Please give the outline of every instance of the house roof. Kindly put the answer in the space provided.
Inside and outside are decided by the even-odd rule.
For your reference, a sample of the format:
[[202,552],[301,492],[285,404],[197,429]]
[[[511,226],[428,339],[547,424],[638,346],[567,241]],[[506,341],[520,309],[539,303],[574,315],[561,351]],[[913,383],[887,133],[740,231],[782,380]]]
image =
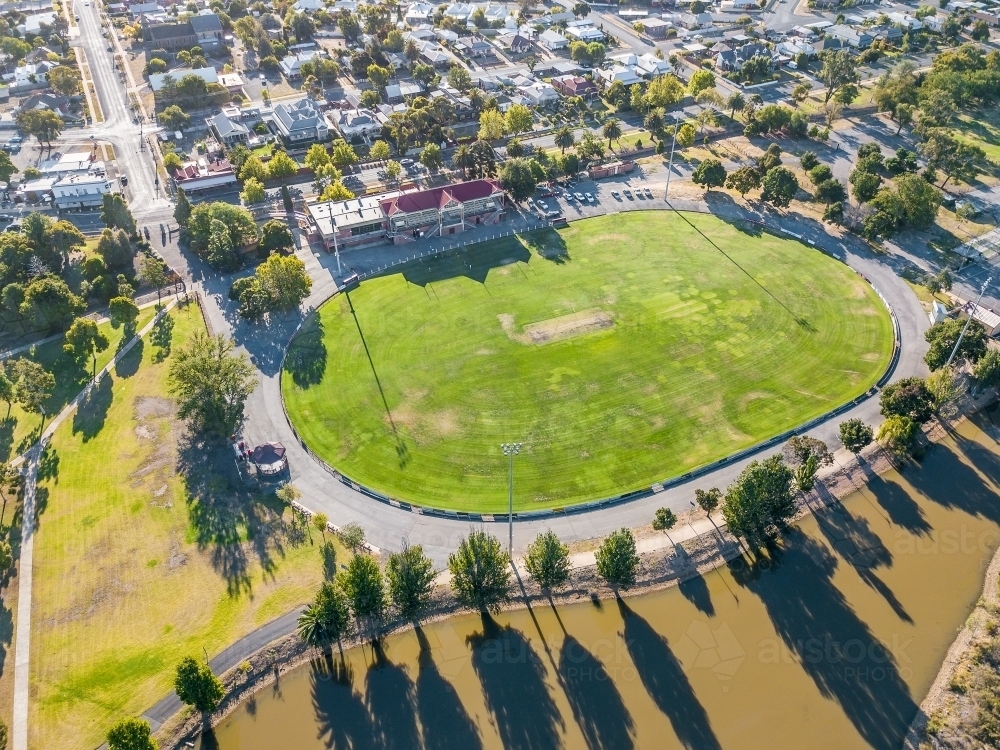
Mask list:
[[194,28],[189,20],[182,23],[157,25],[148,27],[151,40],[155,41],[195,35]]
[[285,456],[286,448],[280,443],[277,442],[273,443],[266,443],[256,446],[250,455],[252,463],[265,465],[275,463],[281,461]]
[[315,128],[319,122],[324,118],[316,103],[310,99],[304,98],[290,104],[281,103],[276,105],[273,110],[274,115],[286,128],[290,132],[300,130],[307,130]]
[[208,120],[216,130],[220,137],[225,137],[235,134],[248,134],[249,130],[242,123],[233,121],[224,113],[221,112]]
[[196,33],[217,32],[221,32],[223,28],[220,20],[215,13],[207,13],[193,16],[189,19],[189,22]]
[[453,200],[462,203],[487,197],[504,191],[497,181],[489,179],[482,179],[400,195],[382,200],[381,207],[386,216],[392,216],[398,213],[413,213],[433,208],[440,210]]
[[193,75],[200,77],[207,83],[218,83],[218,75],[215,67],[207,67],[198,69],[185,69],[159,74],[152,74],[148,76],[151,89],[155,92],[163,88],[166,78],[171,77],[175,83],[180,81],[184,76]]

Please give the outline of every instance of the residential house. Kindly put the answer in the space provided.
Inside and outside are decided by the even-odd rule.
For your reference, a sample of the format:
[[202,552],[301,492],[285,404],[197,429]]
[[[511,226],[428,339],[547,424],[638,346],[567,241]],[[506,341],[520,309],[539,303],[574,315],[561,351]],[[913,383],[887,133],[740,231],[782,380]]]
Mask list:
[[396,104],[403,102],[409,97],[413,97],[418,95],[423,92],[423,88],[418,82],[400,81],[399,83],[387,85],[385,90],[387,103]]
[[382,129],[382,124],[373,111],[366,109],[342,109],[340,110],[331,110],[328,116],[330,121],[345,140],[350,141],[356,138],[361,138],[378,134]]
[[107,7],[109,16],[122,16],[127,14],[128,6],[124,3],[109,3]]
[[[40,60],[40,61],[16,67],[13,74],[11,85],[17,88],[22,88],[43,87],[46,85],[48,72],[55,67],[57,67],[57,63],[46,60]],[[3,77],[8,80],[8,74]]]
[[423,24],[428,23],[435,11],[435,6],[425,2],[416,2],[407,7],[404,17],[404,21],[411,27]]
[[815,47],[805,41],[789,40],[776,45],[776,51],[780,54],[793,59],[799,55],[804,54],[811,58],[817,54]]
[[539,107],[544,106],[557,100],[560,98],[552,85],[542,82],[536,82],[530,85],[519,87],[518,92],[532,103],[528,106]]
[[733,50],[720,52],[716,57],[715,62],[716,69],[726,72],[737,72],[742,70],[744,63],[754,57],[763,56],[772,59],[771,52],[763,43],[747,43]]
[[886,42],[894,46],[901,42],[903,35],[903,30],[898,26],[894,24],[885,24],[883,25],[872,26],[867,29],[867,33],[875,40],[876,39]]
[[304,98],[292,103],[279,103],[273,107],[271,119],[282,138],[288,143],[301,143],[313,141],[326,141],[329,137],[329,124],[316,102],[308,98]]
[[420,50],[420,59],[427,64],[431,65],[436,68],[446,68],[451,66],[456,59],[444,50],[440,45],[430,42],[418,42],[417,45]]
[[226,159],[219,157],[214,158],[202,157],[195,162],[189,162],[174,170],[173,177],[176,186],[183,189],[186,194],[196,193],[207,190],[215,190],[222,187],[236,185],[237,177],[234,169]]
[[21,101],[19,111],[48,109],[53,111],[65,122],[77,123],[82,121],[82,117],[78,113],[79,107],[72,97],[59,95],[49,91],[44,91],[31,94]]
[[56,54],[51,48],[44,46],[40,46],[29,51],[25,57],[23,62],[30,63],[34,63],[42,61],[48,61],[48,55]]
[[450,5],[445,11],[446,16],[462,21],[467,21],[474,11],[476,6],[468,3],[457,2]]
[[50,188],[56,207],[61,210],[83,208],[93,208],[101,205],[103,201],[103,196],[111,191],[111,185],[104,174],[89,172],[81,174],[70,174],[54,180],[51,184]]
[[615,66],[610,69],[602,69],[596,72],[607,87],[616,81],[621,81],[626,87],[643,81],[632,69],[621,66]]
[[[992,11],[980,10],[976,10],[973,15],[974,19],[985,21],[989,26],[994,27],[1000,26],[1000,13],[995,9]],[[923,19],[926,25],[928,18]]]
[[897,12],[891,12],[886,14],[892,23],[900,25],[911,31],[922,29],[924,27],[923,23],[915,17],[905,13]]
[[185,76],[194,75],[203,79],[207,84],[218,83],[218,73],[214,67],[206,67],[197,69],[183,69],[161,74],[152,74],[148,75],[151,90],[155,93],[161,90],[168,79],[175,83]]
[[455,49],[459,52],[470,58],[482,58],[491,56],[494,52],[494,47],[480,37],[471,36],[459,38],[455,45]]
[[146,45],[151,49],[164,49],[169,51],[189,48],[198,44],[198,37],[190,21],[144,26],[143,32]]
[[135,20],[146,14],[158,14],[163,13],[164,9],[159,3],[153,2],[146,2],[144,3],[138,3],[128,6],[128,14]]
[[540,45],[552,51],[562,50],[568,47],[569,42],[567,38],[558,32],[552,29],[548,29],[540,34],[538,40]]
[[588,100],[596,98],[599,94],[598,88],[592,81],[582,77],[573,75],[564,75],[551,78],[550,82],[553,88],[559,93],[568,97],[573,97],[578,96]]
[[295,80],[302,77],[301,68],[303,63],[312,61],[320,56],[319,50],[312,50],[284,57],[279,64],[279,68],[286,78],[290,80]]
[[505,5],[501,3],[488,2],[483,8],[486,21],[491,24],[498,22],[503,22],[511,14]]
[[868,31],[861,29],[857,29],[841,24],[835,24],[825,30],[826,38],[840,41],[846,45],[861,50],[867,49],[871,44],[874,38]]
[[36,35],[40,33],[43,26],[51,28],[55,25],[56,12],[46,12],[44,13],[39,13],[26,16],[24,23],[17,27],[21,32]]
[[641,23],[646,34],[653,39],[662,39],[666,38],[668,30],[674,27],[672,23],[661,18],[650,17],[642,20]]
[[441,28],[435,28],[433,31],[434,35],[441,40],[448,43],[454,43],[458,41],[460,37],[457,33],[447,29]]
[[224,37],[224,31],[219,17],[214,12],[204,12],[190,18],[189,21],[196,35],[198,45],[207,50],[213,50],[223,43]]
[[604,42],[606,39],[605,33],[592,25],[578,26],[567,25],[566,32],[566,36],[578,41],[591,42]]
[[224,145],[229,146],[239,143],[244,143],[250,138],[250,130],[239,120],[233,119],[224,112],[220,112],[212,117],[206,118],[206,124],[217,140]]
[[579,75],[588,69],[573,61],[569,60],[556,59],[540,62],[534,67],[534,74],[541,77],[546,77],[572,75]]
[[292,7],[295,11],[300,12],[312,13],[316,11],[325,9],[325,3],[321,0],[296,0]]
[[706,28],[711,27],[713,23],[711,15],[707,13],[692,14],[690,13],[684,13],[679,16],[677,24],[686,29],[691,30]]
[[497,37],[496,42],[502,47],[516,54],[521,54],[530,52],[532,45],[531,41],[527,38],[519,34],[505,34]]
[[673,68],[667,61],[659,59],[655,55],[648,53],[644,53],[638,57],[634,67],[636,74],[644,78],[652,79],[673,72]]

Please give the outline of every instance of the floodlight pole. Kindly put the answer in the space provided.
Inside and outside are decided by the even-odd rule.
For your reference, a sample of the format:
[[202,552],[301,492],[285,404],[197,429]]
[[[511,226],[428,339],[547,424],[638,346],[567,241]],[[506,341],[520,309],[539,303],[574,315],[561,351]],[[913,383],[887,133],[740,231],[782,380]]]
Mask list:
[[670,180],[672,171],[672,162],[674,154],[676,142],[676,136],[678,128],[678,121],[675,115],[671,149],[668,164],[668,170],[665,189],[664,198],[665,202],[669,202],[668,196]]
[[973,308],[969,311],[969,315],[966,323],[961,332],[945,365],[945,368],[949,367],[956,355],[965,334],[972,321],[975,312],[988,286],[992,282],[992,277],[988,277],[984,282],[981,288],[980,294]]
[[513,459],[515,455],[518,455],[522,444],[518,443],[506,443],[501,445],[502,451],[509,459],[509,511],[508,515],[509,535],[509,557],[513,563],[512,545],[513,527]]

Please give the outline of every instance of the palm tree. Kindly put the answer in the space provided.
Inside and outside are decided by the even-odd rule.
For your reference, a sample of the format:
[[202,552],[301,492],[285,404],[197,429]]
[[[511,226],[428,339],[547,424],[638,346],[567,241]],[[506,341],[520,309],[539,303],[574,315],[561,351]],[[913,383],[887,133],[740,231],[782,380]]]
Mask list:
[[615,118],[611,118],[605,122],[602,130],[603,136],[608,139],[609,145],[609,150],[611,150],[611,144],[613,140],[620,140],[622,133],[622,128],[619,120]]
[[463,179],[466,179],[467,173],[467,169],[472,166],[473,160],[469,149],[467,145],[463,144],[458,146],[453,157],[453,165],[461,170]]
[[735,119],[735,110],[742,110],[746,103],[745,99],[742,93],[738,91],[734,91],[726,100],[726,108],[730,109],[731,113],[731,119]]
[[301,614],[297,623],[298,633],[305,643],[328,653],[334,641],[340,644],[341,638],[347,629],[349,618],[347,599],[341,590],[332,583],[326,582],[321,585],[314,600]]
[[575,136],[572,129],[568,126],[563,126],[555,133],[554,140],[554,144],[561,148],[562,155],[565,153],[566,148],[571,147],[575,144]]

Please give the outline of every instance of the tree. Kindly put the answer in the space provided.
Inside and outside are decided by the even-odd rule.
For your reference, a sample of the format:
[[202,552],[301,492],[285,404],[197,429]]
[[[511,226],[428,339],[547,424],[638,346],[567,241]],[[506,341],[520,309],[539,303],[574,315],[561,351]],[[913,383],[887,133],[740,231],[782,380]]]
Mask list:
[[428,143],[422,150],[419,157],[420,163],[424,165],[430,173],[435,173],[443,167],[444,163],[441,147],[434,143]]
[[89,357],[92,359],[92,377],[96,377],[96,354],[105,351],[109,345],[109,340],[99,329],[95,321],[83,318],[77,318],[70,327],[65,336],[64,350],[75,360],[83,360]]
[[611,149],[611,144],[613,140],[620,140],[622,133],[622,129],[620,121],[617,119],[612,117],[605,121],[602,128],[602,133],[604,137],[608,139],[608,148]]
[[165,126],[168,131],[172,131],[181,130],[190,124],[190,117],[178,105],[170,105],[163,110],[158,116],[158,121]]
[[749,191],[759,188],[761,181],[759,172],[754,167],[746,166],[730,172],[727,177],[725,185],[727,188],[735,190],[744,198]]
[[372,145],[369,152],[369,156],[372,160],[379,161],[383,161],[389,158],[390,154],[390,150],[388,145],[385,141],[377,140]]
[[108,268],[115,269],[129,266],[133,258],[132,246],[127,233],[121,229],[106,229],[101,233],[96,250]]
[[136,223],[129,209],[121,195],[114,193],[107,193],[102,196],[101,219],[108,228],[113,229],[117,228],[123,230],[130,236],[136,236]]
[[278,254],[271,254],[266,261],[257,267],[255,274],[261,286],[271,301],[272,309],[289,310],[298,306],[311,290],[312,282],[305,270],[305,264],[295,256],[285,256]]
[[[990,36],[990,28],[988,23],[983,20],[978,20],[973,25],[970,35],[973,40],[981,42],[989,41]],[[51,79],[51,71],[50,73],[50,81]]]
[[931,345],[923,360],[933,372],[944,367],[964,327],[969,323],[955,357],[966,360],[973,365],[979,361],[988,349],[988,340],[985,328],[978,320],[948,319],[935,324],[925,332],[925,340]]
[[811,151],[806,151],[800,158],[800,165],[804,171],[809,172],[818,167],[820,163],[815,153]]
[[51,88],[59,94],[65,96],[71,96],[79,91],[81,82],[79,73],[75,66],[64,65],[60,65],[48,71],[46,78]]
[[176,190],[176,202],[173,215],[175,219],[180,227],[186,227],[191,214],[191,205],[183,189]]
[[692,174],[692,182],[708,189],[722,187],[726,181],[727,173],[725,168],[720,160],[713,158],[707,158],[698,165]]
[[269,173],[268,167],[256,155],[252,155],[244,161],[242,166],[239,170],[239,179],[245,182],[251,179],[256,180],[261,183],[268,179]]
[[700,69],[693,73],[688,83],[688,90],[691,95],[696,97],[701,92],[707,89],[711,89],[715,87],[715,76],[710,70]]
[[765,174],[761,184],[762,188],[761,199],[777,207],[787,207],[796,194],[799,186],[795,174],[785,167],[774,167]]
[[461,541],[457,551],[449,555],[448,566],[452,575],[451,587],[460,604],[484,612],[499,612],[503,604],[509,600],[510,574],[507,557],[504,553],[498,539],[484,531],[472,531]]
[[792,91],[791,98],[798,104],[805,100],[809,95],[811,91],[811,87],[807,84],[803,83],[796,86]]
[[339,535],[343,544],[354,553],[363,548],[365,544],[365,533],[363,528],[356,522],[351,522],[340,528]]
[[576,141],[574,133],[571,127],[567,126],[563,126],[558,129],[554,135],[554,144],[561,149],[561,153],[565,154],[566,149],[575,145]]
[[679,127],[676,136],[676,141],[677,145],[683,148],[690,147],[694,142],[697,133],[695,127],[689,123],[687,123]]
[[108,731],[106,737],[108,750],[157,750],[158,744],[152,736],[149,723],[141,719],[129,717],[118,721]]
[[837,90],[847,84],[856,83],[859,77],[857,71],[857,62],[851,53],[845,49],[821,53],[822,66],[817,77],[826,85],[826,93],[824,102],[828,102]]
[[146,283],[156,289],[157,293],[157,302],[159,305],[160,299],[160,291],[169,282],[169,278],[165,264],[156,256],[148,255],[144,255],[140,261],[140,278]]
[[284,180],[295,175],[298,171],[298,165],[288,154],[282,151],[278,151],[272,155],[268,165],[268,178],[273,179]]
[[44,402],[49,399],[56,386],[55,377],[44,369],[41,365],[28,359],[21,358],[13,362],[11,379],[14,383],[14,401],[22,406],[24,410],[33,413],[41,413]]
[[635,583],[638,566],[640,561],[636,550],[635,539],[630,529],[623,528],[613,532],[604,539],[596,553],[596,561],[597,573],[616,593],[618,588],[627,588]]
[[560,541],[556,534],[549,530],[538,534],[535,539],[527,548],[524,563],[529,574],[543,591],[550,591],[563,585],[569,580],[569,548]]
[[480,125],[478,136],[479,140],[489,141],[498,140],[503,137],[506,125],[503,115],[497,110],[485,110],[480,115],[479,121]]
[[682,99],[685,93],[685,89],[682,83],[672,73],[658,77],[649,83],[645,96],[647,106],[664,108],[673,105]]
[[13,174],[17,173],[20,170],[15,166],[6,152],[0,151],[0,181],[9,182]]
[[236,249],[255,242],[259,240],[259,231],[251,213],[244,208],[221,202],[201,203],[194,207],[188,223],[188,234],[192,250],[215,268],[225,270],[235,270],[239,264],[239,260],[235,253]]
[[652,526],[655,531],[662,531],[667,535],[668,539],[672,545],[674,544],[669,535],[669,530],[673,528],[677,522],[676,514],[669,508],[662,507],[656,510]]
[[896,135],[899,135],[903,127],[912,124],[914,116],[915,106],[905,103],[900,103],[895,106],[894,115],[898,125]]
[[377,560],[369,554],[358,554],[353,557],[342,575],[340,585],[349,602],[357,623],[366,622],[370,628],[377,627],[383,616],[386,604],[384,582]]
[[0,400],[7,402],[7,411],[6,418],[9,418],[12,405],[15,399],[15,384],[12,378],[12,372],[9,372],[7,367],[4,367],[2,361],[0,361]]
[[331,183],[325,187],[320,197],[320,201],[339,201],[348,200],[355,197],[354,193],[338,180]]
[[532,130],[534,120],[533,115],[530,109],[524,105],[520,104],[513,104],[507,111],[504,117],[504,127],[506,131],[515,135],[524,132],[528,132]]
[[711,516],[719,506],[722,500],[722,493],[718,488],[714,487],[708,490],[696,489],[695,494],[696,503],[706,514],[713,525],[718,528]]
[[272,219],[265,223],[261,228],[260,249],[270,254],[276,252],[289,249],[294,247],[294,238],[292,233],[287,224],[281,221]]
[[850,174],[849,181],[853,188],[854,197],[860,202],[867,202],[873,200],[881,185],[882,179],[879,175],[857,168]]
[[743,109],[747,103],[742,93],[738,91],[734,91],[727,98],[725,102],[725,106],[730,112],[731,119],[735,119],[735,111]]
[[871,427],[858,418],[851,418],[839,424],[839,436],[841,441],[845,448],[855,455],[859,455],[864,448],[872,442],[873,438],[873,431]]
[[806,436],[796,436],[788,440],[783,450],[784,459],[795,469],[795,484],[800,492],[806,493],[812,490],[815,484],[817,472],[820,467],[829,465],[833,463],[833,458],[827,446],[823,441]]
[[109,315],[112,327],[116,329],[122,326],[126,339],[135,334],[135,325],[139,315],[139,310],[132,299],[126,296],[119,296],[111,299],[109,303]]
[[210,337],[198,332],[186,346],[177,353],[170,367],[168,379],[170,390],[177,398],[180,418],[189,420],[197,432],[213,432],[222,436],[233,435],[243,420],[244,403],[257,385],[254,370],[244,354],[234,355],[232,341],[222,336]]
[[782,163],[781,158],[782,150],[777,144],[772,143],[765,152],[765,153],[755,159],[755,166],[761,178],[769,172],[773,168],[781,166]]
[[29,319],[39,329],[51,329],[68,327],[74,319],[84,311],[86,305],[78,296],[72,293],[66,283],[62,279],[46,274],[33,278],[24,291],[24,298],[19,307],[20,314]]
[[470,172],[473,178],[477,179],[479,178],[492,177],[496,174],[496,155],[492,146],[486,140],[476,140],[469,149],[468,156],[471,163]]
[[763,461],[752,461],[726,491],[722,512],[731,533],[744,539],[753,551],[759,550],[771,536],[773,528],[780,528],[794,515],[795,509],[791,489],[793,473],[780,456],[773,456]]
[[946,177],[942,187],[951,179],[968,183],[972,181],[980,171],[979,165],[985,158],[985,152],[977,146],[958,141],[951,132],[944,128],[933,128],[926,134],[926,138],[919,146],[921,152],[927,160],[928,167],[945,173]]
[[[986,388],[993,387],[1000,384],[1000,351],[993,349],[988,349],[975,365],[972,373],[978,388]],[[2,388],[0,388],[0,394],[2,394]]]
[[505,191],[517,202],[522,202],[533,194],[537,183],[527,160],[522,159],[509,159],[500,170],[500,182]]
[[934,399],[924,379],[916,377],[902,379],[884,387],[880,395],[880,411],[883,416],[888,417],[896,416],[905,417],[919,423],[927,422],[932,416],[934,409]]
[[907,416],[893,415],[887,418],[879,428],[877,439],[886,451],[898,458],[906,455],[911,448],[919,430],[919,424]]
[[304,158],[304,162],[307,167],[315,173],[319,168],[328,166],[331,162],[330,155],[322,144],[317,143],[310,146]]
[[815,198],[829,205],[837,203],[842,203],[846,199],[847,195],[845,186],[837,180],[831,179],[822,182],[816,186],[815,193]]
[[262,202],[266,196],[265,188],[262,182],[256,178],[252,177],[245,179],[243,189],[240,193],[240,200],[246,205],[251,205]]
[[328,581],[321,584],[320,588],[312,602],[307,606],[297,621],[298,634],[307,645],[323,650],[328,653],[334,641],[339,643],[348,630],[349,614],[347,596],[335,585]]
[[809,179],[814,185],[818,185],[823,182],[831,180],[833,176],[831,168],[827,165],[823,164],[819,164],[807,172]]
[[216,677],[207,663],[199,661],[192,657],[186,657],[177,665],[174,685],[174,689],[181,702],[192,707],[201,713],[205,722],[207,715],[216,709],[225,693],[225,689],[222,682]]
[[358,162],[358,158],[353,146],[342,139],[338,139],[333,142],[330,157],[330,161],[335,167],[342,168]]
[[461,65],[456,64],[448,71],[447,76],[448,84],[453,88],[463,93],[469,90],[473,85],[471,76],[467,69]]
[[386,177],[389,181],[396,181],[400,176],[402,172],[402,167],[400,163],[394,160],[390,160],[385,163],[384,169]]
[[424,553],[421,545],[411,546],[405,542],[400,552],[391,554],[386,564],[386,577],[388,581],[389,596],[401,616],[407,619],[415,619],[429,604],[435,573],[430,559]]
[[64,121],[51,109],[22,109],[16,117],[15,121],[18,128],[30,136],[34,136],[40,145],[44,143],[50,146],[52,141],[58,138],[64,127]]

